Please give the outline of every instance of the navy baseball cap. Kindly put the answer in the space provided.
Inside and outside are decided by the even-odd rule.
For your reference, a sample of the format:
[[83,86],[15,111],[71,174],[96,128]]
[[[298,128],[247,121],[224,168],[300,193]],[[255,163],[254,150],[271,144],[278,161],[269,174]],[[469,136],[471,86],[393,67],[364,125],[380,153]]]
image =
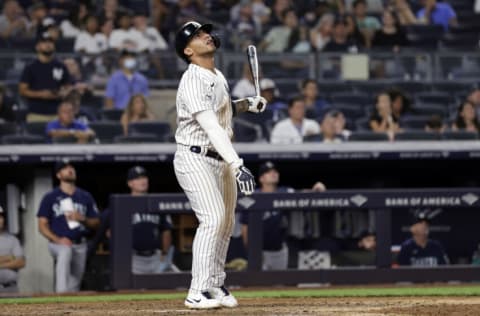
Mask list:
[[142,177],[147,177],[148,175],[146,169],[141,166],[135,166],[131,168],[130,168],[127,173],[127,181],[133,180]]
[[64,168],[68,166],[73,166],[69,161],[65,160],[62,160],[55,162],[54,169],[55,174],[62,170]]
[[271,161],[268,161],[266,162],[260,166],[258,173],[258,175],[259,177],[263,175],[265,173],[269,172],[271,170],[277,170],[275,166]]
[[426,209],[425,211],[421,211],[414,214],[412,225],[422,222],[427,222],[425,223],[430,224],[431,220],[429,216],[428,215],[429,213]]

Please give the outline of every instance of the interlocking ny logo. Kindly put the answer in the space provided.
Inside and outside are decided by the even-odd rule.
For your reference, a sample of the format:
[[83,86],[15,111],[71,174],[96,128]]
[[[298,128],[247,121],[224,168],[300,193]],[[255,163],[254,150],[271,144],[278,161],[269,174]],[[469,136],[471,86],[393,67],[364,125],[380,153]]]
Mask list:
[[479,197],[476,195],[472,193],[468,193],[464,195],[461,198],[464,202],[470,205],[472,205],[476,202],[478,201]]
[[239,204],[246,209],[248,209],[257,202],[253,199],[249,197],[244,197],[238,200],[238,204]]
[[364,203],[368,201],[368,197],[367,199],[365,196],[359,194],[352,196],[350,199],[351,202],[355,204],[355,205],[359,207],[363,205]]

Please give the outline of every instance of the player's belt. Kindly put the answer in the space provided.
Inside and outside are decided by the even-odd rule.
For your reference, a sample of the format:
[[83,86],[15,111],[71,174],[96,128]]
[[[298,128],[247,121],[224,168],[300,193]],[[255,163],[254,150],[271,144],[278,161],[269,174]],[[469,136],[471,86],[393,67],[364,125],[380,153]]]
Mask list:
[[201,154],[203,153],[205,156],[221,161],[223,161],[223,158],[216,152],[211,150],[203,151],[202,153],[202,148],[199,146],[190,146],[190,151],[194,153]]

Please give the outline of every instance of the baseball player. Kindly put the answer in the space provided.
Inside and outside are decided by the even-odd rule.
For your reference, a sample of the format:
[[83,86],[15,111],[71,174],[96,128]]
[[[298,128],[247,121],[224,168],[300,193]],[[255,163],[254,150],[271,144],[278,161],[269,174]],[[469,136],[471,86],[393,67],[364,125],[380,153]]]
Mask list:
[[429,238],[429,233],[430,219],[428,216],[427,212],[419,212],[421,213],[415,214],[413,223],[410,229],[413,238],[411,238],[402,243],[400,252],[398,255],[397,261],[399,265],[408,265],[420,267],[432,267],[449,264],[449,260],[442,245],[437,241]]
[[[263,214],[263,242],[262,255],[263,259],[262,270],[283,270],[288,268],[288,248],[286,244],[286,232],[288,225],[288,221],[284,212],[272,209],[273,210],[266,210]],[[280,174],[272,162],[268,161],[260,166],[258,174],[258,178],[260,185],[259,192],[265,192],[270,193],[277,192],[281,193],[294,192],[293,188],[278,186]],[[248,211],[241,212],[240,222],[242,225],[242,237],[246,248],[248,244]]]
[[177,179],[188,198],[199,222],[193,244],[192,279],[185,305],[190,308],[201,308],[234,307],[238,305],[237,301],[224,285],[225,276],[224,268],[227,250],[234,225],[234,215],[237,193],[237,183],[241,192],[248,195],[253,192],[255,184],[253,175],[243,164],[231,143],[232,131],[232,117],[234,113],[246,111],[258,113],[265,109],[266,101],[261,95],[233,101],[230,98],[228,84],[222,73],[215,68],[214,55],[220,44],[219,39],[211,33],[213,26],[209,24],[202,24],[192,21],[184,24],[177,33],[175,41],[177,55],[187,63],[188,67],[180,81],[176,99],[177,125],[176,135],[177,149],[174,160],[174,168]]
[[75,168],[68,162],[60,161],[55,164],[55,173],[60,182],[59,186],[46,194],[42,200],[37,214],[39,232],[49,240],[48,249],[56,261],[56,292],[73,292],[79,290],[85,267],[87,252],[87,245],[85,237],[89,229],[95,229],[99,223],[97,206],[90,193],[75,186],[76,176]]
[[[132,216],[132,244],[133,248],[132,261],[132,272],[135,274],[150,274],[166,272],[167,271],[178,272],[179,270],[173,263],[174,248],[171,244],[172,240],[171,231],[172,225],[170,216],[165,214],[136,212]],[[145,195],[149,189],[149,179],[146,169],[141,166],[134,166],[127,171],[127,184],[130,189],[130,194],[133,196]],[[105,209],[101,215],[101,222],[100,227],[92,241],[89,245],[89,254],[93,253],[99,244],[106,237],[110,237],[110,229],[111,213],[110,209]]]
[[23,250],[18,239],[13,235],[7,232],[5,223],[6,215],[2,207],[0,205],[0,293],[10,292],[17,292],[18,290],[17,284],[18,270],[25,266],[25,262]]

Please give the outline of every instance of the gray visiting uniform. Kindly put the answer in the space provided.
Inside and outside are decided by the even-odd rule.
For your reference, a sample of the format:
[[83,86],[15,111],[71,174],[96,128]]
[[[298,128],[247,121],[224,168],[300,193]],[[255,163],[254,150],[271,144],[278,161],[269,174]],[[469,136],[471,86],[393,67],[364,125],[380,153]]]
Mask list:
[[[215,73],[194,64],[189,64],[188,68],[183,75],[178,89],[176,102],[178,127],[176,133],[177,149],[174,160],[174,169],[178,182],[186,194],[199,221],[193,243],[192,278],[189,294],[198,294],[213,287],[219,287],[224,285],[225,275],[224,268],[227,251],[234,226],[234,216],[237,194],[237,188],[235,176],[226,162],[205,155],[208,150],[214,150],[207,134],[195,119],[193,114],[206,110],[213,110],[220,125],[230,137],[233,135],[232,126],[233,109],[230,100],[228,84],[222,73],[215,68]],[[191,146],[197,146],[201,149],[199,153],[191,151]]]
[[[13,235],[6,232],[0,232],[0,256],[7,256],[24,257],[23,250],[18,239]],[[17,283],[18,274],[16,270],[10,269],[0,269],[0,292],[7,292],[17,291],[16,281]]]

